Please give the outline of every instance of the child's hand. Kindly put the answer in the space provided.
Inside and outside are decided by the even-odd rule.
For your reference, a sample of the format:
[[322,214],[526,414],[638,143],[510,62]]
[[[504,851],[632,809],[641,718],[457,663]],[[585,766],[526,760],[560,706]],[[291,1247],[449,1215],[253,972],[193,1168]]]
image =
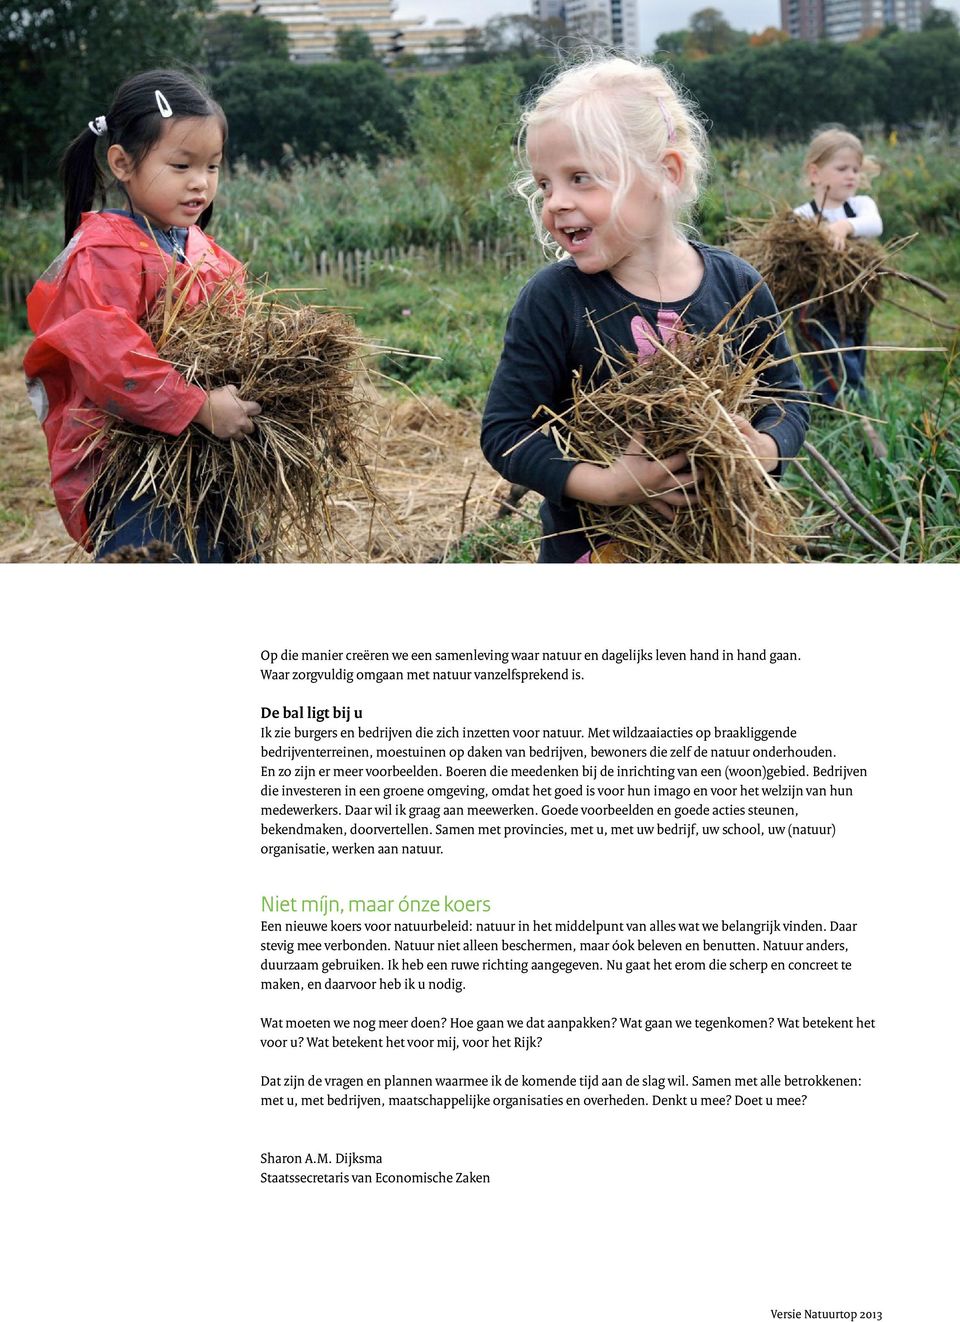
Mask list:
[[233,385],[212,390],[208,395],[204,404],[195,416],[194,421],[221,440],[252,434],[254,427],[253,418],[261,412],[261,407],[257,402],[240,399],[238,389]]
[[748,446],[757,458],[766,472],[771,472],[776,469],[780,461],[779,449],[775,440],[767,434],[756,431],[744,415],[733,415],[733,421],[747,442]]
[[853,226],[850,220],[846,218],[841,218],[828,224],[827,229],[828,236],[834,248],[838,251],[844,250],[847,238],[853,233]]
[[686,508],[696,500],[695,478],[690,468],[686,452],[679,452],[664,460],[656,460],[646,457],[639,439],[633,438],[621,457],[607,468],[581,462],[572,469],[566,483],[565,493],[569,498],[597,505],[616,506],[645,502],[661,514],[672,520],[678,508]]

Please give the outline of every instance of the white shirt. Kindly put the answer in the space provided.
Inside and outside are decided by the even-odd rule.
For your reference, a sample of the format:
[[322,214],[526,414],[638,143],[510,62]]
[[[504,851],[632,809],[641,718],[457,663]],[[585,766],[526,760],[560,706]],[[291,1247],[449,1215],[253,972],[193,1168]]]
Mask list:
[[[871,197],[864,195],[857,195],[849,199],[849,203],[855,213],[855,217],[847,217],[843,205],[822,209],[823,222],[829,223],[843,219],[849,219],[852,227],[851,236],[858,238],[876,238],[882,234],[883,224],[875,202]],[[816,215],[810,202],[794,208],[794,213],[815,220]]]

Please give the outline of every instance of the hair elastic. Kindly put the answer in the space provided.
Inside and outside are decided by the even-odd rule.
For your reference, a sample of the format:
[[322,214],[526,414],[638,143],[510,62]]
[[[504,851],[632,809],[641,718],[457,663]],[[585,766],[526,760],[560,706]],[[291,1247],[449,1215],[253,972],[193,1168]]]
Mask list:
[[676,132],[673,121],[666,107],[664,98],[659,95],[656,99],[662,117],[667,130],[668,141],[672,142],[676,140]]
[[160,114],[164,119],[173,117],[173,111],[168,101],[161,91],[156,90],[155,95],[157,106]]
[[107,131],[107,119],[103,116],[99,116],[88,122],[88,129],[97,136],[103,136]]

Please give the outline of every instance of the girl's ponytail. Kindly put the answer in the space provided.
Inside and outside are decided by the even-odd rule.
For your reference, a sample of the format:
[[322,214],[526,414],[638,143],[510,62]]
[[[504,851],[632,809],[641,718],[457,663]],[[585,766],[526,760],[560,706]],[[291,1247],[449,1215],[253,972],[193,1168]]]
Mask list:
[[60,176],[64,191],[64,210],[65,244],[69,243],[80,222],[83,213],[90,210],[97,198],[104,200],[106,183],[96,157],[97,134],[88,127],[69,144],[60,162]]

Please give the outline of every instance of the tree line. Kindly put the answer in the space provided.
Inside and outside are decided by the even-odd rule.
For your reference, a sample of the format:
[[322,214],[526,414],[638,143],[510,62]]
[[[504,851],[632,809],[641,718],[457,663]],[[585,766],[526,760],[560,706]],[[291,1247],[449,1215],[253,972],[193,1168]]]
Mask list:
[[844,44],[791,41],[760,46],[741,46],[705,59],[675,58],[670,62],[713,131],[720,136],[771,136],[785,139],[805,137],[826,122],[840,122],[854,131],[879,122],[887,130],[934,119],[954,125],[960,113],[960,34],[953,26],[914,33],[891,31],[861,42]]
[[[889,130],[931,118],[953,124],[960,115],[960,34],[953,27],[910,34],[896,31],[859,43],[771,42],[763,45],[737,44],[723,53],[702,57],[679,54],[663,57],[697,104],[714,134],[721,136],[773,136],[785,140],[805,137],[824,122],[837,121],[855,130],[879,123]],[[213,79],[213,87],[231,121],[232,150],[255,162],[278,163],[288,148],[300,159],[326,154],[368,157],[410,149],[409,117],[416,99],[440,90],[448,80],[467,82],[487,76],[494,65],[508,65],[524,98],[556,65],[556,54],[524,52],[438,74],[388,71],[375,61],[335,62],[306,66],[256,60],[235,64]]]
[[[103,0],[49,0],[35,7],[16,0],[0,0],[0,175],[7,197],[22,196],[55,177],[56,161],[68,141],[93,117],[106,111],[106,100],[122,76],[153,65],[172,64],[204,71],[231,124],[230,156],[272,166],[329,156],[375,158],[412,150],[411,125],[431,96],[448,97],[460,79],[460,92],[491,77],[493,65],[502,68],[522,97],[555,67],[562,45],[555,32],[522,15],[493,20],[467,48],[462,68],[442,73],[382,65],[363,32],[341,32],[335,61],[310,65],[291,63],[283,26],[263,19],[221,14],[211,19],[212,0],[111,0],[106,20]],[[960,113],[960,35],[949,14],[918,34],[886,30],[867,40],[841,45],[749,37],[729,27],[718,10],[701,10],[688,29],[661,35],[659,58],[671,65],[717,135],[803,137],[825,121],[839,121],[854,129],[879,122],[888,128],[935,118],[953,124]]]

